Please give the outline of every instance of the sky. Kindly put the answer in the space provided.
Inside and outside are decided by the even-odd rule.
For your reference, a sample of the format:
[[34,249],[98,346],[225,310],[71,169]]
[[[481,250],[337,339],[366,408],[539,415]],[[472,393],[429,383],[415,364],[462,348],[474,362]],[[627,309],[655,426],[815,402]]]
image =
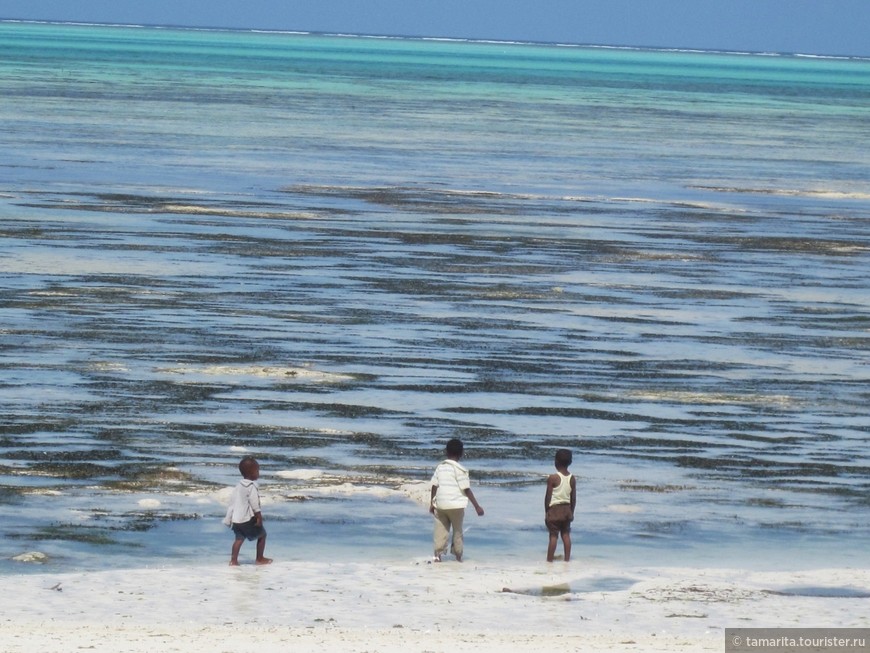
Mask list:
[[652,47],[861,56],[870,56],[870,0],[0,0],[0,18],[210,27],[249,28],[407,36],[450,37]]

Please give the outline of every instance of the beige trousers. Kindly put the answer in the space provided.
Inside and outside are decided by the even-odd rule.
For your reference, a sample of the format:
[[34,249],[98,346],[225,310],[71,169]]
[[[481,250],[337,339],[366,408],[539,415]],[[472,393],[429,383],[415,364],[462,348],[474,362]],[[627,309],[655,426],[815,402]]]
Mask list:
[[463,556],[463,524],[465,508],[455,509],[436,509],[434,515],[435,519],[433,540],[435,557],[439,557],[447,552],[449,535],[452,527],[452,552],[459,560]]

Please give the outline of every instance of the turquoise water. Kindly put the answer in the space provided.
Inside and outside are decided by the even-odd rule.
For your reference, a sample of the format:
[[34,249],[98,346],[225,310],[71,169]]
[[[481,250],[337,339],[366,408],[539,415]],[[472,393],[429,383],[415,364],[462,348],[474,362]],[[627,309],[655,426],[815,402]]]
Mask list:
[[57,568],[225,559],[230,545],[216,492],[236,481],[235,462],[246,451],[261,458],[272,552],[279,557],[426,556],[431,523],[406,485],[427,480],[447,438],[462,437],[486,517],[471,519],[467,554],[538,559],[546,547],[539,504],[555,447],[573,448],[582,504],[575,531],[578,556],[609,561],[865,565],[870,497],[867,406],[870,251],[870,60],[144,28],[0,23],[0,396],[4,417],[0,426],[0,572],[22,571],[13,555],[44,550]]

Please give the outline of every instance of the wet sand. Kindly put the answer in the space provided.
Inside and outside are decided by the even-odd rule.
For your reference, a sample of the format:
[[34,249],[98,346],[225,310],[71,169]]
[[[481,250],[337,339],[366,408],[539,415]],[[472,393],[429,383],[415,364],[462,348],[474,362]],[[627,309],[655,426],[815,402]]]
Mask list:
[[248,562],[237,568],[210,566],[149,568],[61,574],[50,573],[0,577],[0,592],[16,600],[5,602],[0,627],[0,649],[9,653],[37,650],[47,653],[83,650],[120,652],[183,651],[188,653],[243,650],[348,651],[394,653],[420,651],[549,651],[553,649],[611,651],[722,651],[726,627],[869,627],[870,569],[828,569],[772,572],[669,567],[623,568],[598,565],[584,561],[503,565],[496,561],[435,564],[421,559],[402,562],[366,561],[323,563],[277,561],[266,568]]

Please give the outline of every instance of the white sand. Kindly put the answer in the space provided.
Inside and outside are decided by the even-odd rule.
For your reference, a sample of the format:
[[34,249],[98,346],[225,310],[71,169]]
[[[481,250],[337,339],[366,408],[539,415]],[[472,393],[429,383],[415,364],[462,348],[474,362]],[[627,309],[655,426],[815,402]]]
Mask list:
[[431,564],[423,559],[404,563],[371,561],[320,563],[278,561],[270,566],[156,568],[58,574],[25,574],[0,577],[3,606],[0,616],[0,651],[7,653],[93,651],[110,653],[168,651],[214,653],[243,651],[314,651],[406,653],[537,651],[723,651],[725,627],[870,627],[870,598],[793,595],[819,593],[870,592],[870,569],[758,572],[719,569],[613,568],[578,559],[570,563],[501,564],[497,561]]

